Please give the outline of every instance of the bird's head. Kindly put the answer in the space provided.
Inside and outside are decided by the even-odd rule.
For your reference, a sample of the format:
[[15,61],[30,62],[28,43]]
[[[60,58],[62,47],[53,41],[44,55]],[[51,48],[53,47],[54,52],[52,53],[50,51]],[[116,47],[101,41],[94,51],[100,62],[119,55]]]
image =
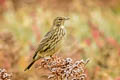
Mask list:
[[57,27],[64,25],[64,22],[70,18],[64,17],[56,17],[53,22],[54,27],[55,26],[59,26]]

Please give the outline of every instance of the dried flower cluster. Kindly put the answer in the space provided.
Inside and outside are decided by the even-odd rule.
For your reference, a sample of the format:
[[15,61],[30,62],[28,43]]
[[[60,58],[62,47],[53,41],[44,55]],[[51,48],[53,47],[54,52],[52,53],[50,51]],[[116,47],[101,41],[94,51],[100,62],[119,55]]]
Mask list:
[[0,80],[11,80],[12,74],[6,73],[8,72],[4,69],[0,69]]
[[49,79],[60,80],[58,79],[63,80],[84,80],[86,76],[86,74],[84,72],[84,68],[86,64],[87,64],[89,60],[83,61],[84,60],[76,61],[75,62],[70,58],[65,58],[65,59],[58,57],[53,57],[49,59],[45,59],[41,62],[40,67],[40,68],[44,68],[49,70],[52,74],[48,77]]

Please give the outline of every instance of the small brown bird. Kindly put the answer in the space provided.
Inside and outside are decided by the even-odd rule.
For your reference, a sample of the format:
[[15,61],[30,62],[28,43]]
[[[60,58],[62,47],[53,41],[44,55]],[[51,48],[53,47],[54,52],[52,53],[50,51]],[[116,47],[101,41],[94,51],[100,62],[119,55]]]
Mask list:
[[65,35],[65,31],[64,24],[65,20],[68,20],[70,18],[62,17],[58,17],[54,19],[52,27],[50,30],[43,38],[40,42],[40,43],[36,51],[35,52],[34,57],[33,55],[33,60],[32,61],[24,71],[29,70],[31,67],[35,62],[36,61],[40,59],[40,58],[44,58],[48,56],[50,56],[50,57],[60,49],[62,45],[61,42],[62,44]]

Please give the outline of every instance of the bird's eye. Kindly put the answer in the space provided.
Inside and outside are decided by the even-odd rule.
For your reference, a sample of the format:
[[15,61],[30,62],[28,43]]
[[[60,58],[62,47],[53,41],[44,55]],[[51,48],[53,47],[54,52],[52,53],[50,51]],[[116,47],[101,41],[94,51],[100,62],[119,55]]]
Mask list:
[[62,20],[60,17],[58,20]]

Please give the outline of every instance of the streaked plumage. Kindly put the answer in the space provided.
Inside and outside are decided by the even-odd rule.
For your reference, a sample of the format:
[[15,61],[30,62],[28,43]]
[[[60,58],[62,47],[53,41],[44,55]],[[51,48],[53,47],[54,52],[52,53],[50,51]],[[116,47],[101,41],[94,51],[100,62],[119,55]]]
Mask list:
[[65,34],[64,21],[69,19],[67,18],[62,17],[58,17],[53,21],[53,25],[49,32],[44,36],[42,40],[41,40],[37,50],[36,51],[34,57],[33,55],[33,60],[31,64],[25,69],[26,72],[27,69],[31,69],[30,68],[34,63],[36,61],[41,58],[48,57],[46,56],[51,56],[55,53],[61,48],[62,44],[61,44],[63,41]]

